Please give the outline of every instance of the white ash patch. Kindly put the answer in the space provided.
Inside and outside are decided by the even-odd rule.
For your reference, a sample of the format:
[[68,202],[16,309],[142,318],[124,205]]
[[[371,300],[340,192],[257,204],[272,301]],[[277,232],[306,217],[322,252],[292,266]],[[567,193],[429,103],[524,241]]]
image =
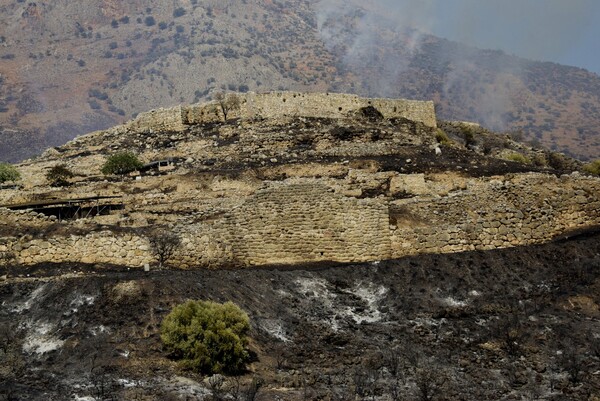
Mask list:
[[459,300],[454,298],[450,296],[449,296],[442,299],[441,300],[442,303],[450,307],[459,308],[468,306],[468,302]]
[[179,376],[175,376],[168,380],[160,380],[162,389],[166,391],[173,392],[177,393],[180,396],[192,396],[197,397],[200,399],[204,399],[212,395],[210,391],[194,380],[187,378]]
[[339,315],[339,311],[334,307],[334,301],[337,295],[331,292],[327,287],[329,283],[325,279],[305,278],[296,279],[296,283],[299,287],[299,293],[312,302],[315,302],[321,305],[326,312],[325,314],[330,318],[324,319],[325,323],[329,325],[333,331],[338,331],[339,326],[336,320],[336,316]]
[[117,382],[120,385],[125,388],[130,388],[139,387],[143,384],[141,381],[126,379],[118,379]]
[[283,324],[280,320],[272,319],[265,319],[260,321],[260,327],[267,332],[270,336],[286,343],[290,341],[286,334]]
[[362,312],[358,312],[353,308],[349,307],[346,311],[347,316],[351,317],[358,324],[365,322],[370,323],[376,322],[381,320],[382,314],[378,307],[379,302],[385,297],[388,289],[383,286],[378,286],[373,283],[361,283],[356,284],[351,292],[365,302],[367,306]]
[[302,278],[295,281],[300,286],[299,292],[305,296],[311,298],[317,298],[325,305],[323,306],[332,307],[333,305],[333,301],[337,296],[328,289],[329,282],[323,279],[306,278]]
[[10,311],[14,313],[21,313],[30,309],[36,303],[42,300],[44,296],[44,292],[48,284],[49,283],[44,283],[33,291],[25,302],[15,305]]
[[108,334],[111,332],[110,328],[107,327],[103,325],[99,325],[91,328],[89,330],[92,335],[95,336],[102,334]]
[[96,298],[97,297],[93,295],[79,294],[75,294],[74,298],[71,300],[70,305],[71,309],[64,314],[67,316],[78,312],[79,308],[83,306],[93,305]]
[[339,325],[338,320],[352,319],[355,323],[359,324],[365,322],[370,323],[380,321],[382,317],[382,313],[378,308],[378,304],[385,296],[387,292],[387,288],[370,282],[359,282],[349,289],[340,291],[347,294],[351,294],[360,299],[363,303],[358,307],[355,305],[339,305],[342,298],[328,289],[331,285],[328,281],[321,279],[304,278],[296,280],[300,294],[313,302],[318,302],[323,309],[328,318],[324,319],[333,331],[339,331]]
[[30,326],[29,332],[25,338],[22,348],[24,352],[29,353],[43,354],[49,352],[54,351],[62,347],[65,341],[63,341],[53,335],[54,325],[47,323],[39,323]]

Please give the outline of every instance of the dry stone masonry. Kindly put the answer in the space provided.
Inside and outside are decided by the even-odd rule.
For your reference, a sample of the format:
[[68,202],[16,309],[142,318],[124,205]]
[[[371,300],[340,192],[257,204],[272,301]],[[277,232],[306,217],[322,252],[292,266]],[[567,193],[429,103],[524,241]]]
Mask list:
[[[410,198],[393,200],[382,198],[359,199],[341,194],[341,188],[332,188],[331,181],[315,179],[297,179],[268,183],[238,206],[200,221],[182,220],[173,228],[183,238],[183,246],[172,264],[185,268],[198,266],[288,264],[319,261],[353,262],[372,261],[424,253],[442,253],[492,249],[543,243],[569,232],[600,225],[600,179],[571,176],[557,177],[545,174],[529,173],[505,177],[464,179],[450,191],[439,183],[426,181],[422,175],[395,176],[388,179],[402,182],[402,192]],[[112,263],[138,267],[153,261],[147,241],[142,235],[104,230],[81,235],[69,235],[6,237],[0,242],[0,252],[13,252],[20,263],[61,262]],[[56,224],[53,220],[37,214],[2,210],[0,218],[23,226]]]
[[[351,116],[358,112],[361,108],[373,106],[386,118],[402,118],[422,123],[427,127],[437,127],[434,103],[430,101],[419,101],[399,99],[377,99],[361,98],[355,95],[327,93],[272,92],[261,94],[254,93],[238,94],[240,101],[240,108],[232,110],[231,117],[249,120],[258,119],[288,117],[306,117],[339,118]],[[139,131],[149,130],[181,131],[191,125],[219,121],[224,118],[216,102],[185,106],[179,106],[167,109],[159,109],[140,114],[137,118],[126,126],[127,129]]]

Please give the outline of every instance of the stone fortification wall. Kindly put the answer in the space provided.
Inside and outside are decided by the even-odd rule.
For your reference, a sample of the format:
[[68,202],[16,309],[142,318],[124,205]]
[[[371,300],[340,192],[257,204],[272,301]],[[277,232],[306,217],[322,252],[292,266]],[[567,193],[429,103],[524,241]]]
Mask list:
[[394,258],[414,254],[436,252],[457,252],[473,250],[488,250],[498,248],[528,245],[546,242],[564,233],[586,227],[600,225],[600,179],[572,179],[568,177],[559,178],[540,174],[525,174],[509,180],[473,181],[469,183],[469,190],[455,193],[445,197],[425,199],[415,198],[393,202],[390,208],[390,217],[392,225],[392,254]]
[[[437,125],[434,105],[433,101],[418,101],[399,99],[375,99],[361,98],[355,95],[323,93],[274,92],[261,94],[254,93],[238,94],[240,101],[240,109],[232,110],[229,117],[247,119],[264,118],[299,117],[343,118],[353,114],[363,107],[370,106],[377,108],[387,118],[403,118],[422,123],[426,126],[433,127]],[[161,131],[182,131],[189,125],[220,121],[224,120],[222,114],[215,102],[185,106],[180,106],[168,109],[159,109],[140,114],[136,119],[129,123],[126,127],[140,131],[148,130]]]
[[141,132],[150,130],[155,131],[183,131],[186,127],[185,123],[187,112],[187,107],[178,106],[171,108],[162,108],[139,114],[136,119],[128,123],[128,128]]
[[278,185],[260,191],[245,204],[233,211],[231,221],[234,227],[236,240],[235,259],[256,265],[274,263],[296,263],[323,260],[333,260],[343,262],[352,262],[365,261],[389,257],[390,242],[387,205],[378,200],[357,200],[332,193],[326,186],[312,183],[301,183],[288,185]]
[[59,236],[32,238],[28,237],[14,238],[10,241],[4,240],[4,244],[0,246],[0,251],[6,251],[11,252],[15,255],[18,262],[26,265],[47,262],[61,263],[65,262],[86,263],[105,263],[139,267],[154,260],[149,252],[148,243],[144,238],[129,234],[118,234],[108,231],[103,231],[81,235]]
[[[232,209],[189,222],[183,221],[172,230],[181,234],[183,245],[172,264],[183,267],[233,265],[237,266],[318,261],[359,262],[401,257],[414,254],[456,252],[528,245],[546,242],[569,231],[600,225],[600,179],[565,176],[560,178],[542,174],[523,174],[505,178],[489,179],[463,178],[460,183],[428,182],[422,175],[395,177],[399,193],[413,198],[390,200],[382,198],[360,199],[334,192],[323,181],[316,179],[299,179],[269,184]],[[70,235],[65,230],[61,235],[38,234],[0,238],[0,251],[13,253],[19,263],[61,262],[110,263],[139,267],[153,261],[146,239],[134,233],[93,232],[80,235]],[[13,212],[0,209],[0,218],[16,227],[58,224],[33,213]]]
[[310,93],[277,92],[273,93],[261,94],[250,93],[245,96],[241,110],[241,117],[246,118],[260,117],[265,118],[275,118],[281,116],[296,117],[300,116],[309,117],[338,118],[345,117],[356,112],[363,107],[372,106],[378,109],[385,118],[406,118],[410,120],[420,122],[427,126],[436,127],[436,121],[434,105],[432,101],[417,101],[398,99],[375,99],[361,98],[355,95],[328,93]]

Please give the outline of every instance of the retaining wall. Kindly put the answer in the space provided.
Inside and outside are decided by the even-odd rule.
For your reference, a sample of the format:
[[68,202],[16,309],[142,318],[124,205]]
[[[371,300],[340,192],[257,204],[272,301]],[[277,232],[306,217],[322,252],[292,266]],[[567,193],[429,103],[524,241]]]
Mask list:
[[[359,199],[338,194],[318,180],[307,179],[301,182],[272,183],[246,199],[244,203],[219,216],[200,222],[182,223],[173,228],[183,239],[182,248],[172,262],[179,267],[234,265],[253,265],[323,261],[354,262],[372,261],[424,253],[440,253],[490,249],[543,243],[569,231],[600,225],[600,179],[573,177],[557,177],[540,174],[522,174],[503,179],[467,179],[463,188],[444,195],[425,195],[389,201],[384,198]],[[19,263],[61,262],[111,263],[140,267],[153,261],[146,239],[134,233],[123,234],[102,231],[81,235],[54,236],[34,238],[28,235],[0,239],[0,252],[13,252]],[[0,218],[13,224],[47,224],[38,214],[1,210]],[[426,182],[419,180],[404,180],[404,192],[410,194],[414,192],[422,193]]]

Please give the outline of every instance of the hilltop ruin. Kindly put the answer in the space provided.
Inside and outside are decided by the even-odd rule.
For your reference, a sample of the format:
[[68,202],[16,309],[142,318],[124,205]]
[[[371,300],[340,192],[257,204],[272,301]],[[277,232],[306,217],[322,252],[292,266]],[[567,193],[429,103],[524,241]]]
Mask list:
[[[24,189],[0,191],[0,204],[22,204],[33,199],[86,198],[92,196],[119,196],[124,206],[108,214],[57,223],[56,217],[28,211],[0,210],[2,220],[7,222],[0,250],[14,255],[18,263],[27,265],[48,262],[105,263],[140,267],[153,261],[144,230],[154,226],[181,236],[183,247],[170,263],[180,268],[290,264],[326,261],[349,263],[394,259],[409,255],[483,250],[543,243],[570,232],[600,226],[600,180],[483,156],[454,145],[439,151],[433,102],[360,98],[341,94],[278,93],[240,95],[240,105],[225,122],[214,103],[165,109],[146,113],[126,125],[84,136],[20,166],[24,177]],[[105,155],[123,147],[135,151],[148,163],[157,160],[174,160],[175,169],[164,174],[122,179],[101,177],[98,172]],[[68,190],[48,187],[43,178],[43,171],[60,162],[82,173]],[[366,107],[373,107],[381,116],[374,119],[359,113]]]

